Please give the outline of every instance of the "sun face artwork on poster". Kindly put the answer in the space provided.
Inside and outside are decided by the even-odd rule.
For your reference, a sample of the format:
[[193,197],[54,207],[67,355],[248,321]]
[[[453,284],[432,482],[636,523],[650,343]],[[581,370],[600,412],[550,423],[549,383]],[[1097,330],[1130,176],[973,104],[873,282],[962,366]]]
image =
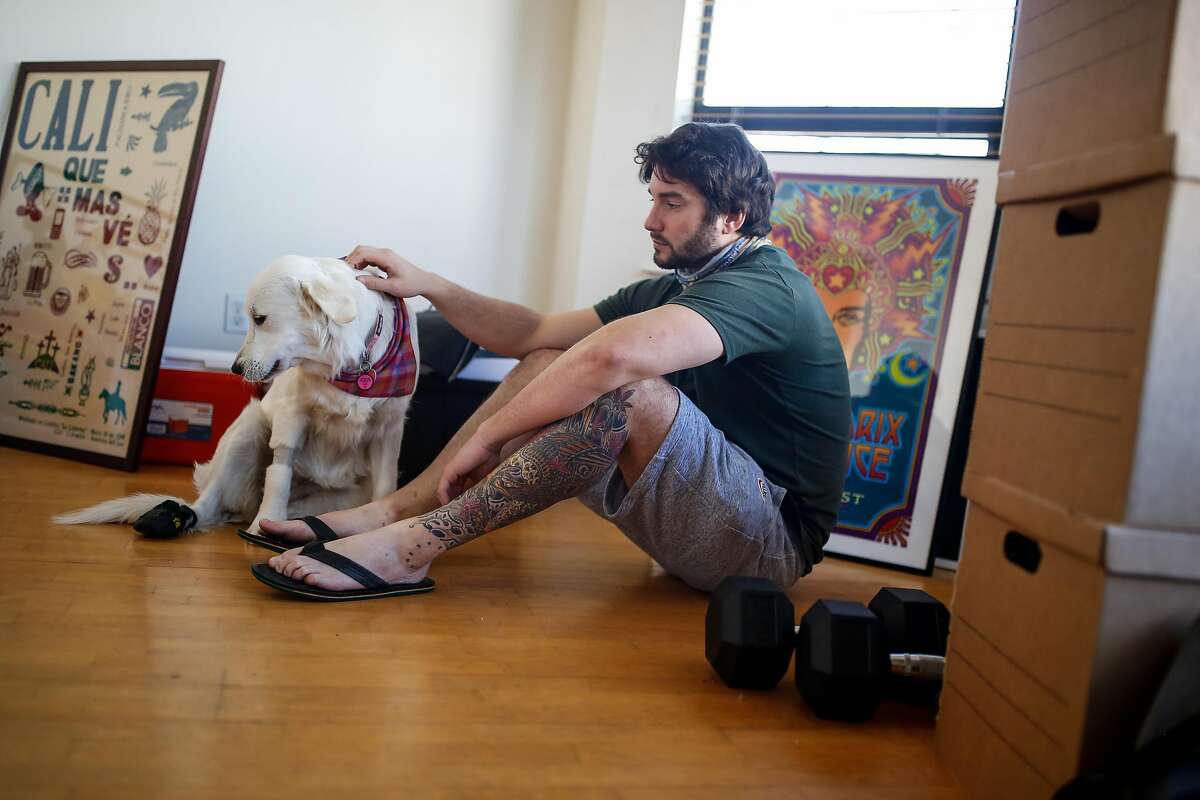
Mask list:
[[221,71],[221,62],[22,63],[0,153],[0,443],[128,469],[135,467],[180,264]]
[[912,529],[917,488],[932,417],[932,410],[970,213],[975,200],[976,180],[939,178],[874,178],[776,174],[776,195],[771,217],[771,240],[784,249],[811,280],[839,337],[850,375],[852,410],[847,472],[839,517],[831,543],[835,553],[838,536],[869,541],[890,548],[908,548]]

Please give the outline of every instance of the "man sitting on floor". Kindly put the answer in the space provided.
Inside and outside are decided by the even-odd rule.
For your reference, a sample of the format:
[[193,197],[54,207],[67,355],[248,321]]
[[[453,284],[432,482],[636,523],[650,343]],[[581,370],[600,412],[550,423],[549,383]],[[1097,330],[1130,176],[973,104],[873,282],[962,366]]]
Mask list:
[[669,573],[702,590],[710,590],[727,574],[758,575],[788,586],[820,560],[841,501],[851,417],[847,369],[839,340],[810,281],[766,238],[775,186],[764,158],[734,125],[689,124],[636,149],[641,179],[649,188],[651,207],[644,224],[653,245],[655,263],[672,274],[635,283],[587,309],[549,315],[470,292],[383,249],[358,246],[347,259],[354,267],[378,266],[388,277],[359,276],[368,287],[400,297],[423,295],[463,334],[492,351],[522,360],[423,474],[381,501],[323,515],[318,523],[263,521],[263,532],[301,545],[317,535],[330,541],[288,551],[269,560],[281,589],[311,587],[327,598],[373,586],[419,585],[437,555],[576,495],[654,558]]

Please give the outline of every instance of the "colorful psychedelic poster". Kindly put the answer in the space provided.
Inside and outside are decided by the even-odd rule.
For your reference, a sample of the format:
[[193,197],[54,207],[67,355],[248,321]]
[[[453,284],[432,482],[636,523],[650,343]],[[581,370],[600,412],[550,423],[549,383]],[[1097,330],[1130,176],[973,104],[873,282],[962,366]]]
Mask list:
[[[847,473],[838,522],[826,551],[923,571],[930,570],[934,520],[981,283],[986,247],[971,253],[976,260],[963,275],[968,231],[980,226],[974,217],[980,182],[972,177],[855,177],[777,172],[771,237],[812,281],[842,344],[850,376],[852,407]],[[990,201],[983,234],[991,233]],[[935,414],[936,403],[942,403],[941,416]]]
[[20,68],[0,159],[0,443],[125,469],[136,468],[221,74],[221,61],[175,62],[25,63]]

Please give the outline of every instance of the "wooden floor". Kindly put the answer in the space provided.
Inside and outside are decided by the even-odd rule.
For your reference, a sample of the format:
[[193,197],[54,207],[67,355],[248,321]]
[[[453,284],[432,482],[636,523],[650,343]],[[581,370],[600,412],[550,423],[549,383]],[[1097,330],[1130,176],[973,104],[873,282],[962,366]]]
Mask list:
[[[743,693],[723,687],[703,658],[703,625],[707,598],[653,568],[648,558],[574,501],[449,554],[434,565],[437,592],[408,598],[330,605],[291,600],[253,581],[247,568],[269,554],[240,541],[229,528],[172,541],[145,541],[121,526],[58,528],[47,520],[53,513],[139,490],[190,495],[190,470],[150,466],[133,475],[0,448],[0,794],[24,798],[448,797],[693,798],[951,798],[961,794],[932,751],[933,711],[886,705],[871,724],[853,725],[820,722],[806,707],[788,678],[772,693]],[[948,602],[950,584],[829,559],[791,590],[799,612],[821,596],[866,601],[884,584],[923,587]]]

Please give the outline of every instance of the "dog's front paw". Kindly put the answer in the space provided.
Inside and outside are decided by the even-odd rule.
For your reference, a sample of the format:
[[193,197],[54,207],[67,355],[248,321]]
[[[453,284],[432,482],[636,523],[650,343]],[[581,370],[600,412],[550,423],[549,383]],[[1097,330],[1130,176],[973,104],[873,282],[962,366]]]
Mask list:
[[191,508],[172,500],[165,500],[141,516],[134,524],[134,531],[146,538],[174,538],[193,528],[197,522],[197,515]]
[[262,520],[270,520],[277,521],[286,519],[286,512],[269,512],[260,511],[246,529],[248,532],[261,535],[265,533],[262,529],[260,524]]

